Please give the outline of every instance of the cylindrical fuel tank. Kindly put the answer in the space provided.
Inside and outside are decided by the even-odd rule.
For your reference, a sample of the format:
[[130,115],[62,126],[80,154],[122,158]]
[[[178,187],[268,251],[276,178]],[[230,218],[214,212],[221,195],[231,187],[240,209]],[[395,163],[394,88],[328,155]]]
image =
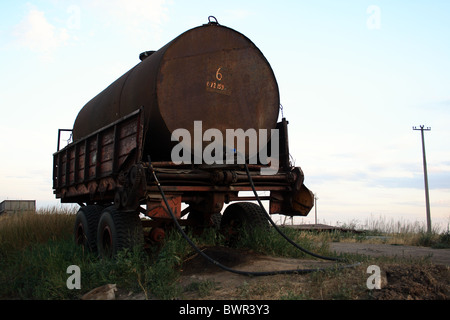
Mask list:
[[183,128],[189,131],[194,140],[194,121],[201,121],[203,131],[212,128],[220,130],[225,140],[227,129],[275,129],[279,108],[279,94],[277,82],[270,65],[258,48],[244,35],[232,29],[216,24],[208,24],[188,30],[146,58],[106,88],[83,107],[76,118],[73,129],[73,137],[76,141],[136,110],[142,106],[144,111],[145,123],[145,141],[144,154],[150,154],[153,161],[170,161],[171,150],[177,142],[171,141],[171,133],[176,129]]

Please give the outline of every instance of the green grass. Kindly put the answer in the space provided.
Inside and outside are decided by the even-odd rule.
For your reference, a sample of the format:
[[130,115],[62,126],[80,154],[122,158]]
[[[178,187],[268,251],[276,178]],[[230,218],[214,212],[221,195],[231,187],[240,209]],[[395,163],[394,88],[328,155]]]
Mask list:
[[217,288],[217,284],[213,281],[209,280],[204,280],[202,281],[197,281],[191,282],[185,289],[184,287],[184,292],[196,292],[199,297],[203,298],[209,295],[213,290]]
[[[86,251],[74,243],[72,233],[75,216],[74,212],[68,211],[59,213],[46,211],[35,214],[11,216],[5,216],[0,219],[0,299],[79,299],[82,295],[95,288],[107,284],[116,284],[118,288],[138,293],[142,293],[148,298],[170,299],[180,296],[182,289],[176,285],[181,264],[191,251],[189,244],[184,240],[178,232],[172,232],[168,234],[164,245],[160,248],[155,247],[149,252],[138,246],[132,250],[119,252],[115,259],[99,259],[96,254]],[[81,271],[81,290],[67,288],[66,281],[71,274],[67,274],[67,268],[71,265],[77,265]],[[197,239],[199,246],[205,241],[211,243],[216,240],[204,238]]]
[[[193,249],[175,230],[167,235],[164,245],[146,251],[141,248],[120,252],[114,260],[103,260],[74,243],[72,235],[76,209],[56,209],[41,210],[35,214],[26,214],[0,217],[0,299],[79,299],[82,295],[95,288],[107,284],[116,284],[118,288],[127,292],[142,293],[148,298],[170,299],[183,297],[183,290],[178,283],[183,262],[193,253]],[[244,235],[239,243],[239,247],[252,250],[266,255],[302,258],[306,255],[289,244],[272,228],[268,231],[254,230]],[[361,235],[349,235],[307,232],[301,232],[288,228],[281,228],[286,235],[308,250],[323,255],[328,255],[328,242],[333,241],[360,241]],[[418,232],[415,239],[417,244],[448,248],[450,240],[449,233],[429,234]],[[69,276],[66,269],[71,265],[78,265],[81,271],[81,289],[67,289],[66,282]],[[193,238],[198,246],[223,244],[223,239],[212,232],[207,232],[201,237]],[[205,296],[214,289],[214,283],[204,282],[191,285],[187,290],[198,292],[199,296]],[[351,296],[352,292],[346,287],[336,289],[336,298],[343,298]],[[284,298],[289,299],[298,298],[297,294],[287,293]],[[314,275],[311,281],[319,281],[323,275]]]
[[[82,247],[76,245],[72,239],[50,240],[45,243],[38,243],[21,250],[9,253],[7,257],[0,262],[0,299],[78,299],[85,293],[94,288],[107,284],[115,284],[120,288],[124,288],[135,293],[142,292],[148,297],[155,297],[163,299],[169,299],[177,296],[180,291],[175,281],[178,276],[178,267],[182,260],[180,253],[182,249],[179,240],[175,235],[174,239],[169,239],[162,249],[148,254],[139,247],[129,251],[121,251],[115,259],[100,260],[95,254],[84,251]],[[67,274],[67,268],[71,265],[77,265],[81,271],[81,290],[71,290],[67,288],[66,281],[71,274]]]
[[[303,258],[308,255],[287,242],[273,227],[268,230],[254,229],[245,233],[239,242],[238,248],[246,248],[262,254],[282,257]],[[307,250],[318,254],[325,255],[329,253],[327,242],[320,237],[317,236],[317,233],[307,232],[299,232],[291,228],[285,227],[279,227],[280,231],[297,244]]]

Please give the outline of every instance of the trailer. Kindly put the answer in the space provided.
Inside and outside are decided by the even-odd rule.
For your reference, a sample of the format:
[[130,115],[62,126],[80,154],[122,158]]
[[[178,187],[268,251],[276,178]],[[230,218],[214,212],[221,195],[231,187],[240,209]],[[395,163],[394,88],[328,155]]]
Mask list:
[[[269,213],[293,216],[306,216],[313,206],[313,194],[304,184],[304,175],[300,167],[293,166],[289,158],[288,121],[284,118],[278,119],[280,105],[278,86],[271,67],[260,51],[247,37],[210,19],[208,24],[188,30],[157,51],[142,52],[139,63],[86,104],[80,111],[72,129],[73,141],[60,150],[59,143],[62,130],[58,130],[58,149],[53,155],[53,188],[55,196],[63,203],[78,203],[80,207],[74,227],[75,241],[104,256],[113,256],[120,250],[139,244],[150,246],[163,241],[166,233],[176,223],[197,233],[207,228],[215,228],[231,239],[238,239],[243,225],[267,227],[268,222],[261,207],[254,201],[268,201]],[[243,134],[233,137],[233,143],[241,141],[242,153],[227,144],[218,144],[217,137],[227,135],[230,129]],[[253,129],[266,144],[253,149],[249,134]],[[201,134],[202,140],[187,141],[174,134],[179,129],[190,136]],[[215,150],[211,154],[216,161],[212,163],[202,158],[207,148]],[[260,153],[275,149],[277,157],[261,158]],[[183,161],[173,160],[181,149]],[[207,133],[216,135],[214,140]]]

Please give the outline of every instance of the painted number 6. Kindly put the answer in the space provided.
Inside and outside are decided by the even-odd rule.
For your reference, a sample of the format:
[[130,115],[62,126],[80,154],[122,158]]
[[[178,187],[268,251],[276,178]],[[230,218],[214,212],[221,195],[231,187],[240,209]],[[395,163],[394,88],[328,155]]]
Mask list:
[[220,73],[221,67],[219,67],[216,72],[216,79],[219,81],[223,80],[222,79],[222,74]]

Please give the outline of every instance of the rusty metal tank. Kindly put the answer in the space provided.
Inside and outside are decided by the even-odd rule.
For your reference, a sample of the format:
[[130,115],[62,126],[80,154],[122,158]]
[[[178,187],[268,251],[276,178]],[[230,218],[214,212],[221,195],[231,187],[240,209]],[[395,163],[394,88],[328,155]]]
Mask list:
[[169,161],[172,148],[177,142],[171,141],[171,134],[175,129],[182,128],[187,129],[194,138],[194,121],[202,121],[203,132],[210,128],[219,129],[225,138],[225,129],[275,129],[279,108],[279,90],[274,74],[268,62],[259,49],[244,35],[234,30],[216,23],[210,23],[192,29],[185,32],[157,51],[146,53],[147,57],[119,78],[85,105],[80,111],[74,123],[73,132],[74,142],[142,107],[144,112],[145,154],[150,154],[155,161]]

